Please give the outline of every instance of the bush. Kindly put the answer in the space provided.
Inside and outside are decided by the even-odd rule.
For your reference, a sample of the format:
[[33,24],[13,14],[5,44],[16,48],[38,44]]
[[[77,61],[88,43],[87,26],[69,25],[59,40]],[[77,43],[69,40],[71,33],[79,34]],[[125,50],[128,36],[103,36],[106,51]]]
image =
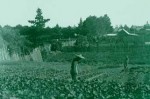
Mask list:
[[58,40],[53,40],[51,46],[51,51],[61,51],[62,49],[62,43]]

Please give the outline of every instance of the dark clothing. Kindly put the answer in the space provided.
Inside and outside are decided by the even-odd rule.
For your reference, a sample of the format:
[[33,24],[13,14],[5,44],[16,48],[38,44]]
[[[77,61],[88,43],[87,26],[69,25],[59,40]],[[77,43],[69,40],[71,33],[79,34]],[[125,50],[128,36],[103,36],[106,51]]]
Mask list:
[[70,70],[71,77],[73,81],[76,81],[77,79],[77,73],[75,73],[71,71]]
[[126,69],[129,61],[129,58],[127,56],[124,61],[124,69]]
[[70,73],[72,78],[72,80],[76,81],[77,80],[78,68],[77,70],[78,61],[75,57],[72,62],[71,67]]

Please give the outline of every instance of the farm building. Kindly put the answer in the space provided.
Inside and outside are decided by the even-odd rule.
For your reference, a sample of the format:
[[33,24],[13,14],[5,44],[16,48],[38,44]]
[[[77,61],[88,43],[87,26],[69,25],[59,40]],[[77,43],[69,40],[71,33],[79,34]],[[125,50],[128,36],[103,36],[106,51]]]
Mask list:
[[116,36],[121,37],[126,37],[133,36],[131,37],[135,36],[139,36],[136,34],[132,34],[125,30],[125,29],[121,29],[116,32],[118,33],[107,34],[103,36],[108,37],[118,37]]
[[132,34],[127,31],[124,29],[120,30],[117,34],[119,39],[120,40],[124,43],[129,45],[133,45],[137,43],[139,43],[138,40],[138,35],[136,34]]
[[69,46],[74,46],[74,45],[76,41],[76,39],[61,39],[62,45],[62,47]]
[[111,43],[119,44],[120,43],[124,43],[130,45],[134,45],[138,40],[138,35],[136,34],[132,34],[125,30],[126,29],[122,29],[120,30],[116,33],[112,34],[108,34],[104,35],[105,40],[106,40]]
[[122,29],[118,31],[117,35],[120,36],[139,36],[136,34],[132,34],[125,30],[126,29]]

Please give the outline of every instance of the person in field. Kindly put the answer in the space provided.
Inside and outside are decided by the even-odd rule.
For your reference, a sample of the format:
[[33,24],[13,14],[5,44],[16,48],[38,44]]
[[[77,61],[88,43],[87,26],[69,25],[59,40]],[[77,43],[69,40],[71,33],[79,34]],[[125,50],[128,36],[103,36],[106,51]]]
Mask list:
[[127,55],[124,60],[124,69],[128,69],[127,68],[129,61],[129,57]]
[[74,57],[71,64],[71,68],[70,73],[73,81],[77,81],[78,70],[78,66],[79,62],[81,59],[85,59],[80,53],[80,55],[76,55],[75,59]]

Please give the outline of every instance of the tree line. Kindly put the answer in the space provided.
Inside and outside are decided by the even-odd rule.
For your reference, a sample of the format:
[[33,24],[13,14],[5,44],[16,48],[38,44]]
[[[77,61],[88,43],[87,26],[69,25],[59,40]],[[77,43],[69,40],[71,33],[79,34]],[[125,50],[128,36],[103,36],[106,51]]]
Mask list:
[[[51,43],[51,44],[55,41],[53,40],[67,39],[72,38],[76,38],[77,40],[75,44],[76,46],[80,46],[95,43],[97,43],[97,39],[105,34],[114,32],[114,29],[111,23],[111,21],[108,15],[106,14],[103,16],[98,17],[96,16],[90,16],[88,17],[84,20],[80,19],[78,26],[74,26],[62,27],[57,24],[56,26],[52,27],[45,27],[46,23],[50,21],[50,19],[45,19],[42,14],[42,11],[39,7],[36,12],[37,13],[34,20],[28,20],[28,22],[32,25],[30,26],[26,26],[18,25],[14,27],[8,26],[0,27],[0,32],[2,35],[3,39],[7,42],[9,53],[11,54],[15,52],[21,54],[27,54],[35,48],[41,46],[42,46],[46,43]],[[134,30],[126,25],[125,26],[121,26],[118,28],[124,28],[128,30],[133,32]]]

